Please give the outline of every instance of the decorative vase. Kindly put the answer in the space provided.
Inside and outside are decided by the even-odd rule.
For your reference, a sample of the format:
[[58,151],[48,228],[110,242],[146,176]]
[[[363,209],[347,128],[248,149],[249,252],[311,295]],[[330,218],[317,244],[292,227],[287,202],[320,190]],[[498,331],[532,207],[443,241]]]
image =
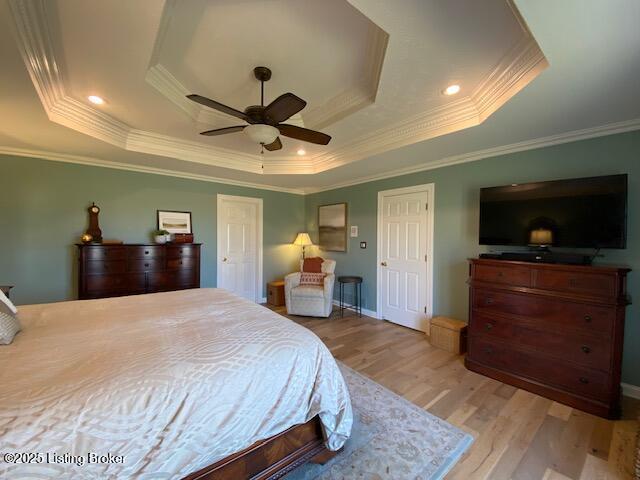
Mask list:
[[155,235],[154,240],[155,238],[155,243],[160,244],[165,244],[167,241],[166,235]]

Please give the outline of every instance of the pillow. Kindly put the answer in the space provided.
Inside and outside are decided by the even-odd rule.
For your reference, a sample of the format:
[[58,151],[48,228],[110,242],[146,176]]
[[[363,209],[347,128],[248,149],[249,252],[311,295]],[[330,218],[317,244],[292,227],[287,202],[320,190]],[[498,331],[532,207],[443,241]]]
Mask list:
[[0,291],[0,345],[6,345],[12,343],[14,336],[22,329],[16,316],[17,310],[11,301]]
[[321,286],[324,284],[324,280],[325,274],[323,273],[302,272],[300,279],[300,285],[317,285]]
[[309,258],[304,258],[303,264],[302,271],[312,273],[321,273],[322,271],[321,267],[324,260],[320,257],[313,257]]

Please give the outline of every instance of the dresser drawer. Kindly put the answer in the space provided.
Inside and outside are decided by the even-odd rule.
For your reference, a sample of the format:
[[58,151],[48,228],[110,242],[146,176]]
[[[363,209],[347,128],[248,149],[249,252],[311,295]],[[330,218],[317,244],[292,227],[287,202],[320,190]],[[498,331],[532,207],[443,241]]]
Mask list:
[[577,329],[589,333],[610,335],[616,316],[616,311],[615,307],[600,306],[553,299],[541,296],[512,293],[487,289],[474,289],[472,296],[472,304],[474,309],[480,312],[484,311],[488,313],[495,312],[503,314],[516,315],[529,318],[538,322],[543,322],[552,330]]
[[167,269],[179,269],[186,268],[191,269],[195,267],[197,263],[198,259],[193,257],[188,257],[184,257],[176,258],[168,258],[166,262],[167,264]]
[[122,291],[133,293],[142,293],[145,289],[145,274],[104,274],[102,275],[87,275],[85,278],[86,291],[91,295],[100,294],[116,293]]
[[511,345],[525,346],[551,356],[585,366],[598,369],[606,372],[610,370],[612,350],[610,342],[598,336],[592,336],[576,334],[566,335],[559,335],[541,323],[535,323],[525,322],[517,318],[510,319],[474,312],[469,327],[470,335],[482,336],[486,339],[501,342],[506,342]]
[[164,258],[151,257],[149,258],[141,258],[129,259],[127,262],[127,268],[129,272],[144,272],[159,271],[164,270]]
[[531,287],[531,269],[524,267],[505,265],[476,265],[474,268],[474,280],[518,286]]
[[196,246],[186,244],[188,245],[176,245],[166,246],[167,258],[173,259],[177,258],[188,257],[193,257],[197,256],[199,252],[199,248]]
[[175,271],[171,271],[148,273],[148,288],[150,292],[157,291],[164,291],[185,289],[192,288],[197,288],[199,285],[199,278],[195,270],[179,270]]
[[129,247],[128,252],[128,257],[141,259],[148,258],[156,258],[164,256],[164,247],[160,246],[137,246],[133,247]]
[[581,272],[575,271],[571,272],[552,270],[540,270],[536,272],[535,283],[535,287],[541,289],[567,292],[579,294],[592,295],[596,295],[602,297],[613,297],[616,293],[616,277],[611,275],[599,273]]
[[559,368],[557,360],[510,348],[502,344],[486,340],[482,337],[472,336],[469,340],[469,352],[470,358],[479,363],[511,373],[518,375],[580,395],[598,399],[605,399],[608,395],[609,374],[601,371],[565,363]]
[[84,267],[87,274],[119,273],[124,273],[126,270],[126,260],[90,260],[85,263]]
[[121,246],[87,246],[83,248],[85,259],[90,261],[121,260],[126,258],[126,249]]

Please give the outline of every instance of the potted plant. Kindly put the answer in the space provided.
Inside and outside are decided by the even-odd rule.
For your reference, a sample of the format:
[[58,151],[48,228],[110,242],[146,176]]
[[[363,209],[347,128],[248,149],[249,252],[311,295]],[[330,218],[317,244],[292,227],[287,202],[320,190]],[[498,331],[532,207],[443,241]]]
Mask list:
[[162,244],[163,244],[170,240],[170,234],[167,230],[161,229],[160,230],[156,230],[153,232],[154,238],[155,243]]

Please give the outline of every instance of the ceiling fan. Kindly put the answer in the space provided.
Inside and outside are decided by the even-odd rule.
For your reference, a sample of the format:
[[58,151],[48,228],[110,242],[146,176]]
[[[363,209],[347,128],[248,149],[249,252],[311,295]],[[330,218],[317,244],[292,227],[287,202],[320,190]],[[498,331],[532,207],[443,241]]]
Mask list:
[[254,75],[261,83],[261,104],[249,106],[243,111],[238,110],[197,94],[186,95],[191,100],[200,104],[243,120],[249,124],[203,131],[200,135],[214,136],[243,131],[253,141],[260,144],[269,151],[274,151],[283,148],[279,136],[281,135],[303,141],[321,145],[327,145],[331,139],[329,135],[316,131],[289,124],[282,123],[300,111],[306,106],[306,102],[292,93],[284,93],[277,98],[268,105],[264,107],[264,83],[270,79],[273,72],[267,67],[259,66],[254,68]]

